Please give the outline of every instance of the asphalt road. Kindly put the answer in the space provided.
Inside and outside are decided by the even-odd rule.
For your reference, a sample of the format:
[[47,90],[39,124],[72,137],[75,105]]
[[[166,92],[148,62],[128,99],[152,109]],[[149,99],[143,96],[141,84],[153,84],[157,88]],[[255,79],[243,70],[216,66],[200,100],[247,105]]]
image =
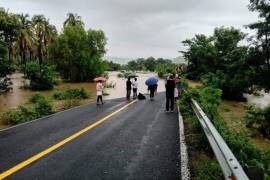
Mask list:
[[[43,157],[42,157],[10,175],[5,179],[18,179],[22,180],[43,179],[88,179],[92,180],[99,179],[139,179],[154,179],[169,180],[180,179],[179,135],[177,112],[171,113],[165,113],[165,103],[164,94],[160,93],[154,101],[145,100],[136,102],[126,108],[113,116],[106,121]],[[20,163],[52,146],[88,126],[94,123],[122,107],[128,103],[123,99],[109,100],[102,106],[98,106],[91,104],[59,113],[53,115],[30,123],[6,130],[0,132],[0,173],[4,172]]]

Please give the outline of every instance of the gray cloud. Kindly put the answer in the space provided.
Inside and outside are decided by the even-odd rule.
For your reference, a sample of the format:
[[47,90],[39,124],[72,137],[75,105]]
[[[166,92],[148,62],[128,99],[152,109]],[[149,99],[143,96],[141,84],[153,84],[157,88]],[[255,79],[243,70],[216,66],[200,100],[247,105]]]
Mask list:
[[149,56],[160,57],[175,57],[179,55],[178,51],[183,49],[181,42],[187,38],[191,38],[196,34],[212,34],[214,28],[222,25],[239,27],[245,32],[250,32],[242,26],[258,20],[256,13],[249,12],[247,7],[248,0],[177,0],[75,0],[1,0],[0,6],[7,8],[16,13],[43,14],[50,19],[51,23],[56,25],[59,30],[61,30],[63,21],[64,21],[68,12],[75,12],[82,16],[87,28],[92,28],[104,30],[108,39],[108,55],[122,57],[145,57]]

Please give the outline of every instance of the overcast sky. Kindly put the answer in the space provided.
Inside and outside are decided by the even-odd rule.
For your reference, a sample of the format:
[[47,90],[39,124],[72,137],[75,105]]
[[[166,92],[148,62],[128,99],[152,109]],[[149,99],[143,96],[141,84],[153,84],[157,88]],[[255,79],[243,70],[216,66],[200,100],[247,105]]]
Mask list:
[[172,58],[180,55],[179,50],[184,50],[181,41],[192,37],[196,34],[212,34],[214,28],[222,25],[240,28],[245,32],[249,32],[249,30],[244,28],[243,26],[257,20],[257,15],[249,11],[247,7],[249,0],[0,0],[0,7],[3,7],[15,13],[27,13],[31,15],[38,14],[43,14],[61,31],[63,22],[66,18],[66,13],[71,12],[76,13],[82,17],[87,28],[102,29],[105,33],[108,39],[107,49],[108,49],[107,55],[109,56],[137,58],[138,57],[146,57],[150,56],[159,57]]

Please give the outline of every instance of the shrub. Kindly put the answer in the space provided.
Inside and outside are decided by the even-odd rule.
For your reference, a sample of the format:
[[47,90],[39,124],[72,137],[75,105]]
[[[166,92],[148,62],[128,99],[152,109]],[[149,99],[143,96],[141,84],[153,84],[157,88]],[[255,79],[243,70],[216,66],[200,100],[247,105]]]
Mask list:
[[246,121],[247,127],[255,129],[262,133],[265,136],[269,138],[270,138],[270,106],[267,107],[263,109],[255,107],[254,105],[250,105],[252,106],[248,106],[247,109]]
[[38,117],[38,115],[33,107],[19,106],[19,108],[4,113],[2,116],[3,121],[7,124],[16,124],[23,123],[29,121],[30,121]]
[[4,123],[7,124],[17,124],[27,122],[43,116],[46,115],[48,115],[52,113],[52,107],[50,103],[45,99],[45,97],[40,94],[36,93],[38,94],[34,94],[31,99],[31,102],[36,103],[32,106],[20,106],[17,108],[4,113],[1,115],[1,119],[3,119]]
[[85,99],[89,98],[90,94],[83,88],[73,88],[75,89],[70,89],[66,90],[63,92],[58,92],[54,93],[53,98],[58,100],[75,99]]
[[40,99],[36,102],[35,106],[35,110],[36,112],[39,116],[40,117],[46,115],[48,115],[52,113],[52,105],[44,98],[45,99]]
[[46,98],[40,93],[36,93],[32,95],[30,99],[30,102],[35,103],[36,103],[41,100],[44,100]]
[[[243,133],[239,133],[231,130],[229,128],[222,118],[218,115],[218,108],[220,101],[221,94],[221,90],[209,87],[200,87],[195,89],[189,89],[183,96],[180,103],[180,107],[182,111],[184,118],[188,121],[192,120],[195,116],[190,105],[190,99],[191,95],[194,99],[196,99],[206,114],[213,123],[216,128],[221,135],[224,139],[234,154],[241,164],[246,164],[250,166],[255,166],[264,169],[266,179],[270,177],[270,173],[269,171],[270,165],[269,161],[270,157],[270,153],[260,150],[250,143],[250,139],[249,139],[247,134]],[[198,123],[189,123],[190,124],[194,124],[196,129],[199,127]],[[204,141],[200,143],[206,143],[208,146],[208,142]],[[204,146],[202,145],[199,146],[202,147]],[[203,148],[200,150],[204,150]]]
[[64,101],[63,105],[63,109],[69,109],[73,107],[79,106],[80,104],[79,100],[77,99],[68,99]]

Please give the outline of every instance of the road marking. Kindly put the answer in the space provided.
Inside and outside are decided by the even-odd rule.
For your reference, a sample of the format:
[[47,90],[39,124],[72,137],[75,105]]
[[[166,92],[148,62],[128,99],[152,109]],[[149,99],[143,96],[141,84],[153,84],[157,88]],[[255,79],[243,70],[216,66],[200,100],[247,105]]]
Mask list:
[[90,130],[96,127],[106,121],[113,116],[126,108],[136,102],[138,101],[136,100],[133,101],[129,103],[117,110],[103,118],[92,124],[83,129],[76,133],[61,141],[56,144],[37,154],[24,161],[9,169],[5,171],[0,174],[0,179],[3,179],[11,175],[25,167],[37,160],[50,153],[64,145],[69,142],[73,140]]

